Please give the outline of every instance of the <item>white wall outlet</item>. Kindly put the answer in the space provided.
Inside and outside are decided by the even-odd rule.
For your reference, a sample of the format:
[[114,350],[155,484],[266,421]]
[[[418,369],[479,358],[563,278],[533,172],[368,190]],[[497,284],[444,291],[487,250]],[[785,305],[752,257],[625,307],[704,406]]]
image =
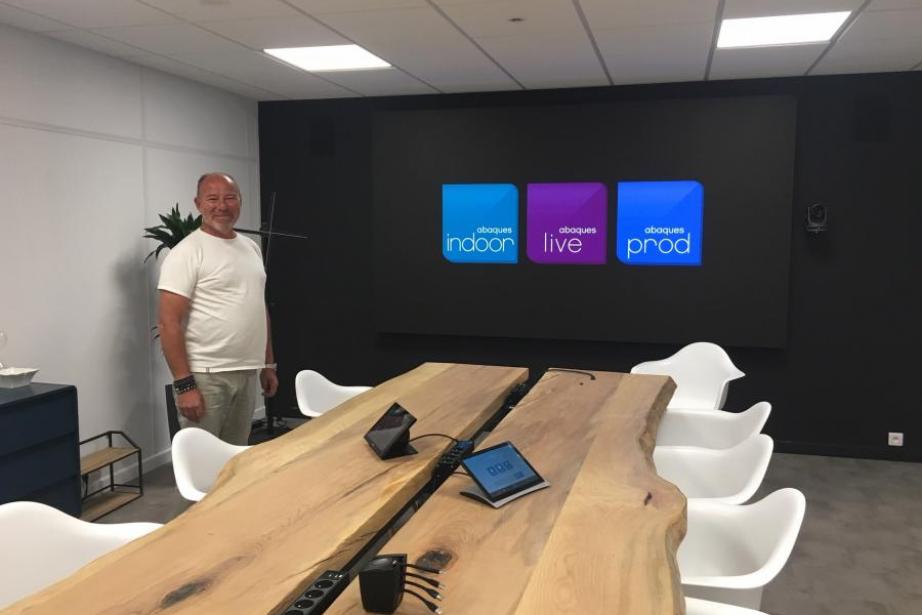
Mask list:
[[904,436],[902,432],[888,432],[888,445],[895,447],[902,447],[904,442],[903,436]]

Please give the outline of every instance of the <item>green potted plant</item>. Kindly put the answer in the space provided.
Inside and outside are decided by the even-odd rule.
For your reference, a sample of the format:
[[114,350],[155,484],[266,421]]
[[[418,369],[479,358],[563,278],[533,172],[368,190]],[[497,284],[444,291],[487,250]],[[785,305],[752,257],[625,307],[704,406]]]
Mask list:
[[184,218],[181,214],[177,203],[166,216],[160,213],[159,217],[162,223],[156,226],[145,228],[146,233],[143,237],[159,241],[158,246],[147,255],[145,262],[152,256],[156,259],[162,250],[174,248],[179,242],[192,232],[200,227],[202,219],[200,215],[195,218],[190,214]]

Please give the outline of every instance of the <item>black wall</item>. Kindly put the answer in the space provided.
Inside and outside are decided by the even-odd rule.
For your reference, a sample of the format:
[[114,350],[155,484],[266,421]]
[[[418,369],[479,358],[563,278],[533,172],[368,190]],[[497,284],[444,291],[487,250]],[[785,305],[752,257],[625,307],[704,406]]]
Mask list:
[[[373,323],[373,113],[385,109],[495,106],[779,94],[795,95],[798,108],[790,284],[789,345],[783,350],[729,348],[732,359],[748,376],[732,384],[726,409],[738,410],[764,398],[774,405],[767,429],[779,451],[922,460],[922,415],[915,386],[922,363],[918,357],[922,340],[920,285],[922,264],[917,245],[922,229],[922,73],[906,73],[466,95],[260,103],[260,143],[263,219],[268,220],[272,192],[277,194],[274,229],[308,234],[310,240],[275,239],[271,249],[269,292],[282,389],[270,408],[276,414],[297,415],[292,382],[299,369],[313,368],[344,384],[375,384],[427,360],[528,366],[534,378],[547,366],[626,371],[636,362],[670,355],[678,346],[616,343],[378,334]],[[802,228],[807,204],[822,202],[830,209],[830,230],[811,237]],[[886,446],[888,431],[905,433],[903,449]],[[683,306],[680,299],[662,307],[662,319]]]

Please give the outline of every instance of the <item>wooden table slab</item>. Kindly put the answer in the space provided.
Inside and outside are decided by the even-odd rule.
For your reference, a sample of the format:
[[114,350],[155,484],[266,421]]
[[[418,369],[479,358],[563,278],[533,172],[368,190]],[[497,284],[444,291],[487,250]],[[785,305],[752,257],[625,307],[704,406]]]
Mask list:
[[209,495],[164,527],[89,564],[65,580],[4,610],[4,615],[20,614],[139,615],[209,614],[274,615],[282,611],[320,572],[345,566],[428,481],[437,457],[452,444],[449,440],[429,437],[414,443],[420,454],[384,462],[376,457],[362,436],[395,400],[417,417],[412,436],[438,431],[460,438],[470,438],[496,411],[513,388],[527,379],[527,369],[429,363],[383,384],[287,434],[236,456],[225,468]]
[[[510,439],[552,485],[496,510],[457,494],[471,479],[454,474],[382,549],[382,553],[408,553],[410,561],[443,567],[447,572],[438,579],[446,584],[441,604],[448,615],[682,615],[685,609],[674,555],[685,532],[685,499],[678,489],[656,476],[651,457],[659,421],[676,385],[666,377],[594,372],[595,380],[582,373],[549,371],[479,448]],[[328,611],[328,615],[362,614],[357,581],[353,582]],[[404,615],[424,615],[430,613],[417,599],[406,595],[397,613]]]

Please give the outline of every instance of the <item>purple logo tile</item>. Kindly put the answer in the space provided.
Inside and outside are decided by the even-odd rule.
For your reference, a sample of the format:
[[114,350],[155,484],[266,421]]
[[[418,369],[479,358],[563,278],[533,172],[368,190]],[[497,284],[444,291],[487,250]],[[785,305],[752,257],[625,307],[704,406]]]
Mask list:
[[532,262],[543,264],[602,264],[606,263],[607,207],[607,189],[603,183],[535,183],[527,185],[527,255]]

